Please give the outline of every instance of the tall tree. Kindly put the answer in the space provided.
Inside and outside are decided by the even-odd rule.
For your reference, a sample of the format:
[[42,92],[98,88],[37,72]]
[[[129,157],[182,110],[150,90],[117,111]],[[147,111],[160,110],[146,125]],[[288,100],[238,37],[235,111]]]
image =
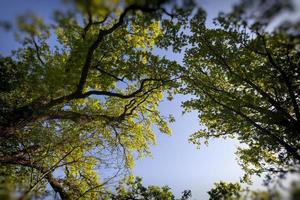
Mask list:
[[[153,54],[153,47],[162,48],[173,47],[176,52],[185,41],[179,38],[180,28],[187,20],[188,10],[174,9],[169,12],[164,7],[164,1],[117,1],[79,0],[70,2],[72,9],[67,12],[55,12],[53,24],[45,24],[42,19],[32,14],[18,17],[18,40],[22,43],[22,47],[12,52],[11,57],[0,57],[1,86],[0,135],[0,161],[1,187],[23,195],[19,199],[26,199],[30,194],[44,195],[48,184],[63,199],[99,199],[106,184],[115,176],[120,176],[122,169],[132,169],[135,155],[141,157],[149,154],[149,145],[155,143],[155,135],[152,129],[156,125],[162,133],[170,134],[166,118],[160,115],[157,107],[165,92],[172,94],[178,77],[178,64]],[[107,179],[98,172],[102,169],[114,170],[115,175]],[[49,37],[56,39],[56,44],[49,43]]]
[[[272,2],[280,8],[289,8],[277,3],[283,1],[244,1],[231,14],[221,14],[215,21],[217,27],[210,29],[205,26],[205,13],[201,9],[194,17],[190,23],[192,33],[189,40],[193,46],[186,51],[185,60],[186,67],[184,79],[187,87],[183,90],[187,93],[192,93],[195,97],[191,100],[184,103],[185,108],[198,110],[201,123],[208,127],[193,134],[190,140],[194,143],[199,144],[211,138],[225,137],[236,138],[244,145],[238,149],[237,153],[241,166],[246,172],[245,181],[249,180],[249,175],[267,173],[267,181],[274,175],[283,175],[288,172],[299,172],[300,168],[300,114],[299,110],[300,100],[299,96],[300,92],[300,63],[299,50],[300,40],[299,35],[300,31],[298,23],[285,23],[273,30],[269,26],[271,16],[278,14],[276,9],[270,10],[267,6],[273,6]],[[265,11],[249,12],[249,4],[255,7],[258,2],[263,3]],[[270,12],[267,16],[262,14]]]

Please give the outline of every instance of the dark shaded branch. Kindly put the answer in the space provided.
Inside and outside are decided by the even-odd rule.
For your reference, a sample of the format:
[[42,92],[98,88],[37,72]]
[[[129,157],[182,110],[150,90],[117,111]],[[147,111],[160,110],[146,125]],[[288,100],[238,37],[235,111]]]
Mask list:
[[[292,124],[292,123],[283,117],[279,121],[278,117],[275,119],[272,117],[277,116],[278,116],[277,113],[274,111],[270,110],[267,108],[262,107],[252,103],[250,101],[246,101],[246,102],[242,99],[237,97],[235,94],[227,91],[222,88],[216,86],[212,83],[203,82],[202,80],[197,79],[197,83],[198,81],[202,86],[203,87],[213,91],[219,94],[221,94],[225,96],[231,100],[229,101],[235,102],[239,102],[238,104],[242,107],[253,110],[260,113],[264,116],[266,115],[270,118],[274,120],[271,124],[275,124],[287,127],[289,128]],[[203,75],[207,76],[209,75],[205,74]]]
[[101,25],[102,24],[108,19],[109,15],[108,13],[101,21],[98,21],[92,22],[92,25]]
[[32,41],[35,47],[36,52],[38,60],[39,60],[42,65],[46,65],[45,64],[41,57],[40,53],[40,49],[34,38],[34,36],[32,36]]
[[117,80],[118,81],[124,82],[124,79],[125,77],[120,78],[117,76],[111,73],[104,70],[99,66],[95,67],[95,69],[96,69],[103,74],[105,74]]
[[265,51],[268,59],[271,64],[274,68],[278,70],[281,75],[282,78],[287,87],[289,95],[290,95],[293,106],[293,107],[297,120],[300,120],[300,113],[299,108],[294,91],[293,90],[292,84],[291,84],[290,80],[285,72],[275,61],[271,53],[267,47],[266,40],[264,36],[257,32],[257,34],[262,40]]
[[176,18],[176,14],[171,13],[166,10],[165,8],[161,8],[161,11],[168,16],[171,17],[172,20],[175,16]]
[[204,93],[212,100],[216,103],[228,110],[233,112],[240,116],[246,120],[252,125],[256,128],[261,132],[271,137],[277,141],[277,143],[283,146],[287,152],[291,155],[299,162],[300,162],[300,156],[296,149],[282,139],[280,138],[276,135],[272,133],[268,130],[264,128],[258,124],[253,120],[245,114],[239,110],[233,108],[217,100],[211,95],[207,92],[203,90]]
[[223,65],[230,73],[234,75],[241,80],[249,85],[258,92],[272,105],[279,111],[289,119],[293,121],[295,121],[295,119],[283,108],[282,107],[275,99],[273,99],[271,95],[270,95],[257,85],[250,80],[241,76],[237,73],[232,70],[230,66],[224,58],[223,56],[218,54],[215,50],[208,42],[205,38],[201,41],[205,44],[218,60],[219,64]]
[[88,22],[84,28],[83,27],[83,32],[82,37],[84,40],[87,33],[93,24],[94,25],[100,25],[104,23],[108,18],[110,14],[109,12],[106,16],[105,14],[104,18],[100,21],[95,21],[94,23],[93,19],[92,14],[89,3],[87,2],[86,8],[87,10],[88,18]]
[[143,92],[144,86],[145,88],[145,83],[151,81],[157,81],[157,79],[143,79],[141,82],[140,87],[135,91],[129,94],[113,93],[114,92],[102,91],[92,90],[87,92],[80,95],[79,94],[79,98],[85,98],[92,95],[101,95],[106,96],[117,97],[123,99],[127,99],[132,98]]
[[86,82],[89,70],[91,66],[93,55],[95,50],[96,50],[100,43],[106,35],[108,35],[112,33],[118,28],[123,25],[126,15],[131,11],[139,10],[143,12],[152,12],[157,11],[158,8],[152,8],[143,6],[139,6],[139,5],[134,4],[125,8],[118,20],[112,27],[108,29],[100,30],[96,39],[88,49],[84,65],[82,69],[80,78],[79,82],[77,86],[77,90],[73,93],[81,93]]
[[92,14],[89,4],[88,0],[86,3],[86,9],[88,16],[88,22],[84,28],[83,27],[83,31],[82,38],[84,39],[89,29],[90,28],[93,21]]

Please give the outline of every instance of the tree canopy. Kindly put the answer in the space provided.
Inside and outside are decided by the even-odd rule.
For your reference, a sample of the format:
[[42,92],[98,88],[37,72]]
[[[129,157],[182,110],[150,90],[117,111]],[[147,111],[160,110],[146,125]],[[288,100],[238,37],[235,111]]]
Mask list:
[[[300,65],[299,52],[299,27],[297,23],[285,23],[271,31],[267,31],[270,16],[279,13],[273,11],[266,16],[262,14],[270,10],[266,9],[261,15],[253,16],[242,10],[246,4],[241,4],[233,13],[222,14],[215,20],[216,28],[207,28],[205,24],[205,12],[201,10],[194,16],[190,23],[192,35],[188,38],[192,47],[186,51],[184,60],[186,67],[184,80],[187,85],[183,90],[196,96],[191,100],[184,103],[185,108],[198,110],[201,123],[207,127],[193,134],[190,139],[194,143],[199,144],[203,142],[207,142],[209,138],[228,137],[238,139],[244,146],[239,148],[237,153],[240,163],[246,174],[243,181],[249,181],[249,175],[267,173],[267,182],[272,175],[283,175],[288,172],[299,172],[300,166],[300,145],[299,141],[300,119],[299,106],[300,102],[299,93],[300,89],[299,80]],[[247,3],[252,1],[243,1]]]
[[[174,8],[170,13],[164,7],[164,1],[79,1],[68,1],[70,11],[55,11],[54,22],[50,24],[43,23],[43,19],[30,13],[17,18],[17,39],[23,46],[13,51],[10,57],[0,57],[1,79],[0,159],[1,167],[1,182],[3,187],[21,195],[20,200],[32,195],[43,196],[48,191],[47,184],[63,199],[99,199],[106,184],[114,177],[119,177],[134,167],[134,158],[149,155],[149,145],[155,143],[154,126],[158,127],[161,133],[171,134],[167,124],[168,118],[161,116],[157,107],[165,92],[172,96],[178,75],[178,64],[153,54],[153,48],[173,48],[178,51],[179,47],[184,44],[184,38],[180,42],[179,29],[187,19],[189,9]],[[105,177],[103,170],[112,170],[110,177]],[[49,38],[57,39],[55,44],[49,42]]]
[[[162,187],[150,185],[151,186],[145,187],[142,183],[142,178],[138,177],[133,180],[134,179],[128,179],[125,183],[121,183],[117,188],[115,193],[110,193],[106,194],[106,197],[113,200],[175,200],[175,199],[175,197],[168,186],[164,186]],[[188,200],[192,195],[190,190],[183,190],[181,198],[177,199],[176,200]]]
[[[66,0],[68,10],[54,12],[52,21],[46,24],[42,18],[30,13],[17,17],[15,35],[21,47],[12,51],[10,56],[0,56],[0,198],[9,198],[9,194],[15,194],[18,199],[41,198],[58,195],[62,199],[158,199],[174,200],[174,196],[168,187],[143,186],[140,178],[132,179],[131,174],[135,159],[150,155],[149,146],[155,143],[155,127],[161,132],[170,135],[168,121],[173,121],[172,117],[162,116],[157,106],[166,94],[170,100],[175,93],[192,94],[194,98],[182,103],[185,110],[198,110],[201,124],[206,126],[189,137],[191,142],[197,144],[207,143],[210,138],[236,138],[242,145],[237,152],[239,163],[246,173],[242,180],[249,183],[253,174],[259,175],[266,174],[266,184],[276,177],[281,177],[290,172],[300,172],[300,37],[299,22],[285,22],[274,28],[270,22],[282,11],[293,8],[290,1],[260,1],[243,0],[228,14],[220,13],[213,28],[207,28],[205,10],[194,10],[192,1],[182,1],[179,7],[176,2],[156,0],[88,0]],[[209,192],[211,199],[241,199],[243,190],[239,184],[219,182]],[[179,53],[184,50],[183,65],[154,53],[158,48]],[[121,183],[113,192],[109,185],[115,179]],[[254,194],[253,199],[270,198],[266,193]],[[185,190],[180,200],[191,198],[191,191]],[[295,189],[294,196],[300,192]]]
[[284,192],[281,190],[277,190],[273,188],[267,188],[269,189],[264,191],[260,190],[252,190],[248,188],[242,188],[242,186],[238,183],[228,183],[221,181],[222,182],[215,183],[214,187],[209,191],[208,190],[209,198],[211,200],[245,200],[249,199],[254,200],[277,200],[284,199],[295,200],[299,199],[299,182],[292,182],[290,188],[285,190]]

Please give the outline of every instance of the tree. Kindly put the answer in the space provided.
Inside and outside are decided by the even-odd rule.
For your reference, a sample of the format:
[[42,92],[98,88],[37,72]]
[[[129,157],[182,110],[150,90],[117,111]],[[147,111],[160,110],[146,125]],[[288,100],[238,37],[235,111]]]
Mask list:
[[293,200],[299,200],[300,198],[300,183],[298,182],[292,182],[290,192],[290,199]]
[[[171,189],[167,186],[160,187],[151,185],[147,187],[145,187],[142,183],[142,179],[138,177],[134,180],[127,180],[126,184],[122,183],[118,186],[115,193],[106,194],[108,198],[114,200],[175,200],[175,197],[170,190]],[[182,197],[177,200],[188,200],[191,196],[191,192],[190,190],[186,190],[182,193]]]
[[[215,187],[211,189],[208,193],[210,197],[211,200],[278,200],[283,199],[284,196],[286,196],[285,199],[295,200],[299,199],[299,182],[292,182],[289,188],[285,188],[285,195],[281,195],[284,194],[282,188],[279,190],[275,188],[267,188],[269,189],[264,191],[258,190],[251,190],[248,188],[242,188],[240,184],[238,183],[228,183],[221,181],[217,183],[215,183]],[[289,195],[286,194],[289,193]]]
[[[166,118],[160,115],[157,107],[165,91],[172,95],[178,76],[178,64],[153,54],[153,47],[162,48],[173,47],[176,52],[186,41],[178,36],[181,25],[186,22],[190,9],[174,9],[170,13],[164,7],[165,1],[109,1],[80,0],[68,2],[73,4],[69,12],[55,12],[53,24],[45,24],[42,19],[32,14],[18,17],[17,24],[19,29],[18,39],[23,46],[12,52],[11,57],[0,57],[1,86],[0,135],[0,174],[1,188],[21,195],[20,199],[24,199],[31,195],[42,197],[47,194],[47,184],[63,199],[100,199],[107,183],[133,167],[135,156],[142,157],[149,154],[149,145],[155,143],[155,135],[152,129],[156,125],[162,133],[170,134]],[[113,170],[115,174],[107,178],[99,172],[106,169]],[[49,42],[49,38],[58,40],[55,44]]]
[[[193,134],[190,139],[194,144],[200,144],[203,140],[207,143],[210,138],[228,137],[237,139],[244,145],[238,149],[237,155],[239,156],[240,163],[246,174],[243,181],[249,181],[249,175],[267,173],[266,182],[272,180],[272,175],[281,176],[288,172],[300,172],[300,140],[299,136],[300,124],[300,114],[299,110],[300,100],[299,96],[300,88],[299,82],[300,78],[299,27],[297,23],[285,23],[271,31],[266,31],[269,20],[261,20],[276,15],[274,11],[266,17],[260,15],[256,18],[250,15],[245,16],[247,8],[242,6],[236,8],[235,12],[228,14],[221,14],[215,21],[217,27],[209,29],[205,25],[205,12],[201,10],[194,16],[190,23],[192,33],[189,40],[193,46],[186,51],[184,60],[186,65],[184,79],[186,86],[182,91],[195,95],[194,99],[184,103],[186,110],[195,109],[199,111],[200,122],[207,127]],[[255,5],[252,1],[244,1]],[[257,1],[267,3],[272,1]]]
[[215,183],[215,187],[208,191],[209,196],[210,196],[209,200],[239,200],[241,199],[241,195],[242,189],[239,183],[226,183],[221,181],[217,183]]

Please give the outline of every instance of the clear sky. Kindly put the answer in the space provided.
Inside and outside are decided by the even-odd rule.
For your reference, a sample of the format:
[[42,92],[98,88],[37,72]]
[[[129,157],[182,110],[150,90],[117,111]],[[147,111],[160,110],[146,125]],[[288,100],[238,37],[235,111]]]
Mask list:
[[[186,189],[191,189],[193,194],[194,199],[203,200],[208,199],[207,191],[213,187],[213,183],[221,180],[235,182],[239,180],[242,172],[235,159],[234,153],[239,142],[232,140],[226,140],[221,139],[211,140],[208,147],[203,146],[201,149],[196,149],[196,146],[188,143],[188,138],[190,134],[198,130],[200,126],[198,120],[197,113],[194,112],[182,115],[181,102],[189,98],[188,96],[177,95],[172,102],[165,100],[161,103],[160,108],[164,115],[173,114],[176,120],[171,126],[174,135],[170,137],[160,134],[157,130],[157,145],[152,147],[153,158],[146,158],[137,162],[135,169],[136,175],[143,177],[145,185],[168,185],[178,197],[182,191]],[[0,10],[1,16],[0,20],[13,20],[15,16],[29,10],[33,11],[46,18],[51,16],[53,9],[60,8],[60,1],[56,0],[1,0],[1,5]],[[204,7],[208,14],[209,25],[212,18],[215,17],[220,10],[225,11],[230,10],[234,0],[199,0],[198,4]],[[9,55],[9,51],[18,46],[13,41],[13,37],[2,31],[0,33],[0,53],[3,55]],[[181,63],[182,55],[174,55],[167,52],[160,52]],[[257,186],[258,188],[258,182],[256,181]]]

